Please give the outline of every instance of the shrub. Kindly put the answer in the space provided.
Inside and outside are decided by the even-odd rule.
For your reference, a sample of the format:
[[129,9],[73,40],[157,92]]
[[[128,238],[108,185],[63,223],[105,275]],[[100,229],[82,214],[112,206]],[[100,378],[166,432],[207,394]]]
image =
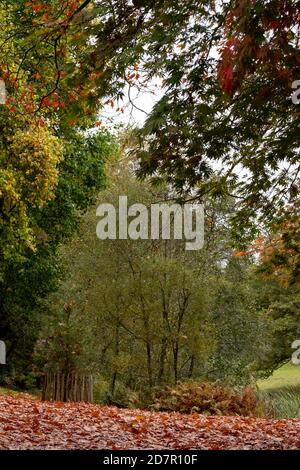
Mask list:
[[205,382],[200,383],[196,382],[179,383],[176,387],[167,387],[156,393],[154,403],[151,408],[160,411],[176,411],[182,413],[196,413],[210,415],[235,415],[252,416],[260,414],[260,405],[256,396],[252,388],[247,387],[241,392],[238,391],[228,386],[215,383]]
[[36,374],[28,372],[30,373],[12,373],[9,375],[1,378],[0,384],[13,390],[20,391],[26,391],[35,394],[39,394],[40,383],[39,382],[39,378]]

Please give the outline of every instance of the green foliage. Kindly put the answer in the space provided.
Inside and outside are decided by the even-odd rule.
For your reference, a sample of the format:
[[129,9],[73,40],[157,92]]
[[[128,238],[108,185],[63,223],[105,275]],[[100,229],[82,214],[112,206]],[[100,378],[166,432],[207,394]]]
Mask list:
[[116,406],[122,408],[138,408],[140,409],[149,407],[149,397],[146,398],[144,394],[138,391],[126,386],[123,382],[117,382],[114,391],[112,395],[111,391],[111,387],[109,381],[104,381],[100,378],[97,378],[94,387],[94,399],[96,403],[98,403],[110,406]]
[[50,130],[44,127],[31,126],[24,131],[18,130],[11,136],[3,135],[1,140],[10,139],[1,155],[0,186],[0,247],[1,269],[2,273],[6,262],[19,259],[27,248],[34,249],[35,245],[34,225],[30,215],[31,209],[37,207],[41,208],[53,197],[58,177],[58,165],[63,156],[63,149],[58,139],[51,134]]
[[79,132],[71,131],[64,139],[64,157],[59,164],[59,175],[53,198],[42,207],[31,207],[29,212],[31,222],[34,227],[35,243],[35,251],[27,249],[19,260],[12,260],[2,265],[3,277],[0,286],[1,296],[0,319],[0,336],[6,340],[8,355],[8,364],[5,374],[13,373],[15,382],[18,386],[19,374],[32,369],[32,353],[41,322],[41,310],[39,306],[40,299],[50,292],[56,289],[63,272],[57,256],[57,251],[60,244],[74,235],[78,228],[82,212],[91,204],[99,190],[104,187],[105,181],[103,171],[104,164],[109,155],[116,151],[116,146],[109,135],[101,132],[90,137],[86,137]]
[[[14,2],[2,2],[0,8],[1,31],[0,36],[1,45],[0,58],[1,80],[5,81],[7,92],[6,104],[0,106],[0,336],[7,343],[7,364],[0,378],[8,374],[15,383],[25,383],[23,377],[32,367],[32,351],[40,326],[39,300],[55,289],[62,272],[57,260],[57,251],[60,244],[70,238],[77,230],[81,215],[93,201],[95,196],[104,185],[103,165],[106,159],[116,151],[116,146],[109,134],[104,131],[91,133],[88,128],[95,127],[98,100],[88,109],[89,98],[83,89],[73,88],[75,98],[70,95],[70,77],[64,82],[62,94],[59,89],[70,63],[74,60],[77,70],[85,50],[90,50],[86,40],[78,41],[76,49],[71,40],[66,43],[62,38],[64,28],[61,23],[74,13],[75,2],[65,5],[55,0],[43,4],[18,0]],[[67,115],[64,111],[67,102],[74,105]],[[51,34],[48,22],[55,28]]]
[[299,291],[296,286],[284,287],[276,282],[269,280],[262,280],[259,276],[255,282],[254,287],[260,289],[258,298],[257,307],[267,322],[268,330],[265,353],[259,361],[261,369],[266,371],[269,375],[279,366],[290,360],[293,350],[290,346],[294,340],[299,338],[300,331],[299,330]]
[[[196,186],[200,198],[206,195],[234,194],[238,196],[237,210],[232,220],[237,238],[250,238],[254,236],[253,222],[257,217],[268,223],[280,210],[290,195],[295,196],[295,183],[298,174],[299,144],[298,124],[300,107],[292,103],[291,96],[292,77],[297,78],[299,55],[297,34],[291,33],[299,15],[299,5],[295,2],[257,2],[254,6],[251,1],[227,3],[189,1],[190,17],[187,22],[184,8],[177,2],[168,2],[165,15],[176,20],[176,26],[164,33],[162,41],[159,32],[167,20],[163,14],[151,30],[149,37],[150,58],[145,65],[147,72],[160,77],[166,90],[163,97],[156,105],[139,134],[141,144],[135,148],[141,160],[140,174],[165,177],[179,189]],[[280,18],[278,27],[272,26],[272,19]]]
[[207,374],[209,378],[213,380],[220,379],[226,382],[237,384],[249,383],[260,369],[264,369],[264,363],[270,355],[272,339],[270,327],[268,320],[268,315],[261,311],[261,290],[261,285],[255,283],[253,268],[250,261],[242,261],[238,258],[232,258],[227,265],[223,275],[219,277],[212,306],[212,313],[215,325],[216,347],[215,353],[210,359]]

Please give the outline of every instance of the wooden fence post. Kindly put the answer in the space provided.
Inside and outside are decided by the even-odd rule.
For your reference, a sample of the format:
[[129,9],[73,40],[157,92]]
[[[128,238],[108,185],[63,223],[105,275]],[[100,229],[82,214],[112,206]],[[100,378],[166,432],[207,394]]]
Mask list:
[[57,373],[47,372],[44,377],[42,393],[42,401],[57,401],[68,402],[72,401],[81,402],[79,401],[88,402],[93,402],[93,376],[75,372],[67,373]]

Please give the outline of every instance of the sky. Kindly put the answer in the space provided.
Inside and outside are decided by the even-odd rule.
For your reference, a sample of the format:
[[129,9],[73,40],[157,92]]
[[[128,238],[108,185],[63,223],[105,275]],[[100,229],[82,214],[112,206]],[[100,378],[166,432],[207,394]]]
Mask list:
[[[124,99],[114,104],[114,108],[110,105],[105,105],[99,114],[99,119],[104,126],[109,128],[112,126],[120,125],[129,126],[136,126],[141,127],[147,118],[156,102],[163,96],[163,90],[158,79],[152,81],[150,85],[148,84],[146,88],[139,90],[135,87],[130,87],[126,84],[124,91]],[[123,109],[123,112],[117,111],[118,108]]]

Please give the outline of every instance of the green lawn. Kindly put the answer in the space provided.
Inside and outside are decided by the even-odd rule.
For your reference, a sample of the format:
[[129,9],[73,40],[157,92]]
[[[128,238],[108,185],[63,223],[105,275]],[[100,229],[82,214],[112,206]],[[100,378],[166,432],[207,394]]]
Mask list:
[[274,373],[267,379],[263,380],[259,380],[257,384],[259,389],[263,391],[268,390],[280,389],[280,388],[288,386],[300,386],[300,365],[295,365],[291,363],[287,363],[278,369],[274,371]]

